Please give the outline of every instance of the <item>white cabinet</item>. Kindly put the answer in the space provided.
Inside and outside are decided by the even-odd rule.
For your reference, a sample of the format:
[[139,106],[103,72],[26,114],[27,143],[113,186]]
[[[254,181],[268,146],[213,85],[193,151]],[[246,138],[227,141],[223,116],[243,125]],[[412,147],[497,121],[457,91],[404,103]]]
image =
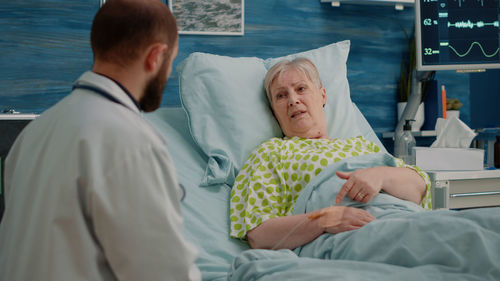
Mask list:
[[431,193],[433,209],[457,209],[483,207],[500,206],[500,170],[482,170],[480,171],[427,171],[431,180]]

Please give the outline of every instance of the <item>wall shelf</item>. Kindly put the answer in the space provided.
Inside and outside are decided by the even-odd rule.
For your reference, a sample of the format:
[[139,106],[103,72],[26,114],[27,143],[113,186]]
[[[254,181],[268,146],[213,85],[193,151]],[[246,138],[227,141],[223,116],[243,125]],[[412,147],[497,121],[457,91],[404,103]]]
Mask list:
[[[422,131],[411,131],[412,135],[415,137],[436,137],[436,131],[434,130],[424,130]],[[382,135],[383,138],[391,138],[391,140],[394,136],[394,132],[384,132]]]
[[352,4],[373,5],[377,5],[394,6],[396,10],[403,10],[405,6],[413,6],[414,4],[414,0],[320,0],[320,2],[325,3],[330,3],[334,7],[339,7],[341,3],[344,4]]

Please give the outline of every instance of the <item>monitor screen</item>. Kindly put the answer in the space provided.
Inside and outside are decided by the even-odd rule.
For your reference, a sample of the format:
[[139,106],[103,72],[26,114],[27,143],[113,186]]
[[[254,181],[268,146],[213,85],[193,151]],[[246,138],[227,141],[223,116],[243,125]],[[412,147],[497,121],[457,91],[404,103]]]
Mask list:
[[442,70],[477,70],[489,68],[500,68],[499,35],[499,0],[415,0],[416,41],[417,61],[417,69],[421,71]]

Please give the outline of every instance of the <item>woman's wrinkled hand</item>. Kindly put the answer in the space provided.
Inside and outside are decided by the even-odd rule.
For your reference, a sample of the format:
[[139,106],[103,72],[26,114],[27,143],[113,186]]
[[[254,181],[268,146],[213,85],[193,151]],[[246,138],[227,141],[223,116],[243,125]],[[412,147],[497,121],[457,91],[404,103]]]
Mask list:
[[317,214],[318,226],[322,228],[325,232],[334,234],[346,231],[355,230],[361,228],[366,224],[376,219],[371,214],[364,210],[352,207],[340,206],[333,206],[321,209]]
[[377,169],[377,167],[372,168],[360,169],[353,172],[343,172],[337,171],[336,173],[339,178],[347,180],[341,188],[336,198],[336,204],[340,203],[346,195],[353,200],[365,203],[369,202],[374,197],[382,190],[384,174],[381,169]]

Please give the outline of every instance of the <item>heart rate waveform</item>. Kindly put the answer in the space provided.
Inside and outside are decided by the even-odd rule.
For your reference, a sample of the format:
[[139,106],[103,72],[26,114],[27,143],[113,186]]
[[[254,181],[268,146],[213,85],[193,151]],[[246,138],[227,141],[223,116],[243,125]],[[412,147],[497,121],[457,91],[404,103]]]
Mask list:
[[448,44],[447,44],[450,49],[458,56],[460,57],[464,57],[468,55],[471,51],[474,46],[476,45],[478,46],[485,57],[489,58],[493,57],[497,55],[500,49],[500,48],[497,48],[494,52],[490,54],[486,53],[483,47],[479,42],[475,41],[471,43],[471,44],[466,52],[462,54],[457,51],[452,45]]
[[468,20],[466,21],[460,21],[453,23],[448,22],[447,25],[448,29],[449,27],[462,28],[471,28],[469,29],[478,28],[482,28],[488,26],[500,27],[499,26],[499,21],[487,22],[482,21],[474,22]]
[[[468,2],[466,0],[454,0],[454,2],[457,2],[458,1],[459,5],[459,7],[462,7],[462,3],[464,2]],[[481,6],[484,7],[484,0],[477,0],[475,1],[480,2]]]

